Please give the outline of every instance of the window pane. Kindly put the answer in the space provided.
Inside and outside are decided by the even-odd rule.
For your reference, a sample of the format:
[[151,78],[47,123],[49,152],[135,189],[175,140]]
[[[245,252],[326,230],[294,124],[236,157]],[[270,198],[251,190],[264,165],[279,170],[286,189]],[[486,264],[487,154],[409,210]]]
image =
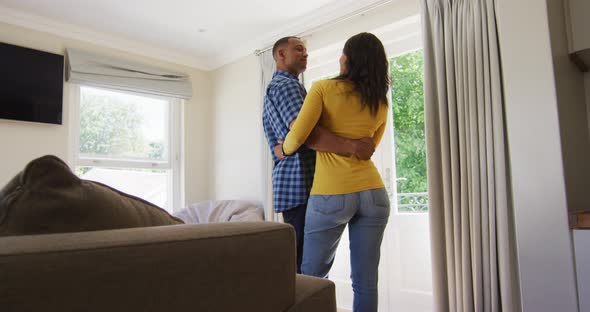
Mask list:
[[114,188],[122,192],[130,194],[150,202],[171,212],[168,202],[168,182],[170,170],[128,169],[118,169],[94,167],[76,167],[76,174],[81,178],[102,183]]
[[80,156],[87,158],[107,158],[133,160],[145,160],[168,161],[168,127],[169,101],[161,99],[135,95],[119,92],[87,87],[80,87]]
[[425,131],[423,81],[423,50],[413,52],[398,56],[390,60],[390,70],[392,81],[392,105],[394,121],[395,159],[396,159],[398,207],[398,212],[428,212],[428,206]]

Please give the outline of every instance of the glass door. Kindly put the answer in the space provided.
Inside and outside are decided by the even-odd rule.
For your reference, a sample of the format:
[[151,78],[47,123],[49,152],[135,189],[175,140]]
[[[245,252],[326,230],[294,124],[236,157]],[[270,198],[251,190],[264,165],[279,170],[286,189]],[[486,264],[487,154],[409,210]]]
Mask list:
[[[391,204],[391,214],[382,245],[379,279],[379,311],[399,311],[428,312],[432,311],[432,288],[430,244],[424,127],[423,82],[423,57],[421,49],[390,58],[390,70],[393,82],[390,94],[391,113],[388,117],[387,129],[381,143],[372,159],[381,174],[389,195]],[[330,277],[336,284],[337,301],[340,308],[352,310],[353,295],[350,277],[350,259],[348,233],[345,229],[340,242]]]
[[422,49],[390,58],[390,71],[392,79],[391,95],[393,127],[390,147],[384,144],[383,148],[388,150],[381,153],[388,158],[377,164],[391,189],[390,196],[392,211],[387,230],[387,246],[383,250],[388,275],[382,275],[387,282],[388,309],[382,311],[403,311],[426,312],[432,311],[432,285],[429,222],[428,215],[428,197],[427,190],[423,87],[423,56]]
[[[380,145],[372,158],[382,176],[390,197],[391,207],[391,214],[382,245],[380,264],[379,287],[379,311],[399,311],[428,312],[432,311],[432,291],[428,200],[426,185],[423,90],[423,57],[420,49],[422,42],[420,16],[414,15],[370,31],[380,38],[390,58],[390,72],[392,76],[392,85],[390,97],[391,111],[388,121],[388,128]],[[353,294],[350,276],[350,259],[348,230],[344,230],[329,277],[336,285],[336,298],[339,311],[352,311]],[[340,66],[338,62],[344,43],[344,37],[342,42],[337,42],[310,50],[305,82],[308,90],[314,80],[329,78],[337,74]]]

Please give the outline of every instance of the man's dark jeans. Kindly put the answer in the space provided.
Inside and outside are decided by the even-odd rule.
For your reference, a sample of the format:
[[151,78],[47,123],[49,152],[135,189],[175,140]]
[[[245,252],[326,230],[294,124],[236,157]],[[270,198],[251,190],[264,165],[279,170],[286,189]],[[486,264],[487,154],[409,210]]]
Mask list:
[[297,273],[301,273],[302,254],[303,254],[304,227],[307,203],[303,205],[297,206],[282,213],[284,221],[294,227],[296,235],[297,253]]

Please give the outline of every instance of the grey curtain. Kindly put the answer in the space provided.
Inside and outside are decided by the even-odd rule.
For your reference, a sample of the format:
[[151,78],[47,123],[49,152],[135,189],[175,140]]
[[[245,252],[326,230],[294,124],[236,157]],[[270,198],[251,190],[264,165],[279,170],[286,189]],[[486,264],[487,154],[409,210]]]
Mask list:
[[[262,170],[261,174],[263,182],[262,191],[263,189],[262,199],[266,221],[280,221],[280,216],[274,212],[272,186],[272,174],[273,162],[264,132],[263,127],[260,127],[261,131],[262,147]],[[263,105],[264,97],[268,85],[272,79],[272,75],[276,69],[276,65],[272,55],[272,50],[267,50],[258,54],[261,73],[261,83],[260,87],[261,101],[261,108]],[[262,115],[259,121],[262,122]]]
[[497,36],[494,0],[421,0],[424,38],[425,68],[425,106],[430,218],[433,261],[433,285],[435,310],[455,312],[468,311],[520,311],[520,305],[512,210],[509,194],[509,182],[500,60]]

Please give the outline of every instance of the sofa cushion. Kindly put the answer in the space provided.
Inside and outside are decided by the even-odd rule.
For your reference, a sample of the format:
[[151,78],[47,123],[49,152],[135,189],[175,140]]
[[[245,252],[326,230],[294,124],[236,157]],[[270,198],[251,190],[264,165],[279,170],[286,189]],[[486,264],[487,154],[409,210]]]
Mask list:
[[150,226],[182,224],[181,220],[170,215],[164,210],[144,200],[124,193],[100,183],[79,179],[63,161],[57,157],[47,155],[32,161],[0,191],[0,236],[39,234],[89,231]]

